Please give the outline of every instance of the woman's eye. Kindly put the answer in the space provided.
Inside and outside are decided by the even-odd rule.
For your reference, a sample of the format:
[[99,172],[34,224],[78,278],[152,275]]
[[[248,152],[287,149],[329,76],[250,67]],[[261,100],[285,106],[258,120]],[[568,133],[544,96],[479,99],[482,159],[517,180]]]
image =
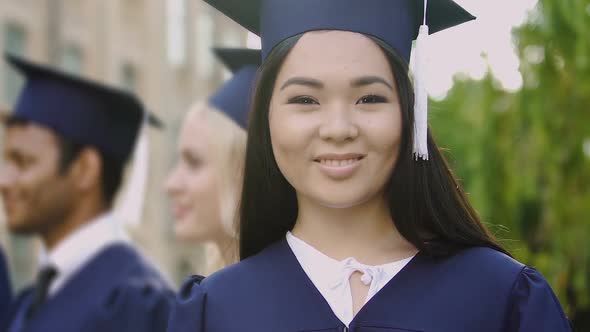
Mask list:
[[202,163],[203,162],[199,159],[192,156],[184,156],[183,159],[187,166],[192,169],[196,169],[200,167]]
[[384,97],[376,95],[368,95],[360,98],[357,102],[357,104],[370,104],[383,103],[387,102],[387,99]]
[[289,99],[288,102],[290,104],[296,104],[311,105],[318,104],[318,102],[314,99],[312,97],[306,96],[299,96]]

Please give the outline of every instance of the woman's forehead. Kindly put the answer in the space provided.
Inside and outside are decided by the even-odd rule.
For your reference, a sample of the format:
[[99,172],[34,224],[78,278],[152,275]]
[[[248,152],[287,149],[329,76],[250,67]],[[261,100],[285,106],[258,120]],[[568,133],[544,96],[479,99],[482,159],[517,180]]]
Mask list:
[[191,150],[204,150],[209,142],[209,134],[210,130],[208,129],[207,118],[203,112],[189,112],[183,122],[179,140],[179,144],[181,148],[185,148]]
[[371,75],[392,76],[388,60],[383,51],[373,39],[362,34],[353,32],[331,30],[333,31],[316,31],[303,34],[286,59],[281,70],[281,74],[292,75],[321,76],[326,74],[347,75]]

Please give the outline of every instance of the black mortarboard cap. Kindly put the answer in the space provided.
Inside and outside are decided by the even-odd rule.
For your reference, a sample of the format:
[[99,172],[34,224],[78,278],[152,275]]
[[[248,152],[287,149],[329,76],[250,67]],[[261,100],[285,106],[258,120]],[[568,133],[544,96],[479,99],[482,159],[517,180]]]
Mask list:
[[214,51],[217,56],[234,75],[218,89],[209,99],[209,103],[227,115],[234,121],[243,128],[246,128],[257,72],[261,59],[261,54],[260,50],[237,48],[214,48]]
[[43,65],[37,64],[17,56],[5,54],[6,61],[24,75],[26,80],[13,111],[10,117],[29,121],[52,129],[64,137],[77,143],[94,146],[106,154],[121,161],[127,161],[133,149],[141,125],[146,122],[155,126],[162,126],[161,121],[153,114],[145,112],[143,105],[134,95],[126,91],[81,78]]

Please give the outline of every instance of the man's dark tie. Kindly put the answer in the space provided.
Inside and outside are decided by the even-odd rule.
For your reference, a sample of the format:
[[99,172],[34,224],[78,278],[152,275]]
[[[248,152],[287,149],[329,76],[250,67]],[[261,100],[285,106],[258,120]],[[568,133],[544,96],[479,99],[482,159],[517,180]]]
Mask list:
[[35,288],[33,292],[33,297],[30,308],[27,313],[27,319],[31,319],[43,304],[46,300],[50,285],[58,273],[56,268],[52,266],[47,266],[41,270],[38,276],[37,281]]

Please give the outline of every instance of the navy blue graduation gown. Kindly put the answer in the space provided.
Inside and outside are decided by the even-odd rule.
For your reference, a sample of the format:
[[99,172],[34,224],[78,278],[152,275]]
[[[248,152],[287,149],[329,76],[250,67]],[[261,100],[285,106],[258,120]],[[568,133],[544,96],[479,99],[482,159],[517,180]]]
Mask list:
[[45,302],[30,320],[25,320],[25,313],[29,308],[32,298],[32,289],[25,290],[19,297],[17,301],[18,310],[11,325],[10,332],[46,332],[50,331],[71,332],[114,332],[125,331],[160,332],[165,330],[170,308],[173,301],[173,293],[153,267],[149,264],[130,246],[123,244],[116,244],[106,248],[89,262],[77,273],[56,293]]
[[[494,250],[486,248],[471,248],[444,259],[436,259],[420,253],[361,309],[350,325],[350,331],[368,332],[403,331],[422,332],[555,332],[570,331],[568,322],[550,287],[539,273]],[[284,239],[259,254],[227,268],[199,282],[198,278],[189,279],[181,289],[173,309],[167,332],[233,331],[260,332],[311,332],[348,331],[332,312],[329,306],[302,269],[287,243]]]
[[12,293],[10,283],[8,268],[3,252],[0,249],[0,331],[4,331],[7,327],[9,318],[9,312],[10,306],[12,299]]

